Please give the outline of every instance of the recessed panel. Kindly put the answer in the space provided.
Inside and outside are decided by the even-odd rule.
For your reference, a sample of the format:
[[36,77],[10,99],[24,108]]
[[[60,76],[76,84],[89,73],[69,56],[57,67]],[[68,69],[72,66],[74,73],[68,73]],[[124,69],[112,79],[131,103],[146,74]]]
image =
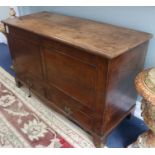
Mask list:
[[42,76],[42,71],[41,60],[40,51],[38,45],[23,39],[16,37],[12,37],[13,41],[12,42],[13,46],[13,50],[12,52],[14,56],[14,61],[16,72],[17,74],[21,76],[27,74],[27,73],[31,73],[32,75],[40,79],[44,78]]
[[45,49],[45,59],[46,63],[47,78],[48,82],[54,85],[59,88],[63,92],[82,103],[91,108],[94,102],[94,98],[95,94],[94,95],[95,89],[95,84],[96,68],[84,62],[72,57],[61,53],[53,49]]

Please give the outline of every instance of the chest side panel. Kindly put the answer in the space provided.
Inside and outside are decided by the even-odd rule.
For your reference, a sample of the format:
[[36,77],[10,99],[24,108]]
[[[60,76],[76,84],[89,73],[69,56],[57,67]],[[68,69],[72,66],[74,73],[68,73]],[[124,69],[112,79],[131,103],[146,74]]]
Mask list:
[[108,132],[112,130],[124,117],[128,115],[131,110],[134,106],[136,102],[137,97],[137,93],[135,89],[134,81],[137,74],[143,70],[146,53],[148,45],[148,42],[146,42],[124,54],[114,59],[109,63],[108,82],[107,92],[106,101],[107,108],[105,116],[105,129],[104,131]]

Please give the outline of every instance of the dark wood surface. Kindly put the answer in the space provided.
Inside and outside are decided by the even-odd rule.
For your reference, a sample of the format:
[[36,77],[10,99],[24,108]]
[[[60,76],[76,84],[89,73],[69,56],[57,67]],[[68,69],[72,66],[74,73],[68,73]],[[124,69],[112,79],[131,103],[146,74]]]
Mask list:
[[[25,85],[40,98],[50,107],[75,122],[85,130],[89,132],[93,137],[94,143],[98,148],[104,142],[106,142],[106,138],[111,131],[119,124],[121,120],[128,116],[135,105],[137,96],[134,85],[134,78],[143,68],[148,45],[148,42],[151,35],[145,33],[113,26],[106,24],[97,23],[92,21],[48,13],[39,13],[33,15],[7,20],[5,23],[9,30],[7,36],[16,74],[16,80],[18,87],[20,83]],[[75,39],[82,31],[83,33],[80,39]],[[57,34],[60,39],[55,39]],[[83,31],[87,28],[88,26],[88,31]],[[116,48],[114,48],[113,43],[115,44]],[[102,33],[98,33],[100,29]],[[65,42],[69,40],[69,44]],[[84,48],[89,45],[89,48]],[[84,39],[84,35],[87,37]]]
[[75,17],[71,17],[53,13],[45,12],[40,12],[42,13],[38,13],[21,17],[20,17],[13,19],[8,19],[2,22],[6,23],[5,24],[24,29],[36,34],[37,34],[60,41],[76,46],[86,49],[90,52],[110,58],[113,58],[135,47],[148,40],[151,36],[150,34],[129,29],[121,27],[114,26],[109,24],[96,22],[89,20],[79,18]]

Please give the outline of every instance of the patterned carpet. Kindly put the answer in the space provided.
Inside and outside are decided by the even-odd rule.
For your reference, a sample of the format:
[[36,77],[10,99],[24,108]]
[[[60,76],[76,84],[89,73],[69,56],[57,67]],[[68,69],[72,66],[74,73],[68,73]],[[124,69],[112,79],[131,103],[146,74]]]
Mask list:
[[72,123],[48,108],[34,96],[29,99],[28,94],[26,89],[17,88],[15,84],[14,78],[1,68],[0,69],[0,126],[0,146],[3,147],[47,147],[58,148],[63,147],[61,148],[82,147],[94,147],[88,135],[85,133],[78,127]]

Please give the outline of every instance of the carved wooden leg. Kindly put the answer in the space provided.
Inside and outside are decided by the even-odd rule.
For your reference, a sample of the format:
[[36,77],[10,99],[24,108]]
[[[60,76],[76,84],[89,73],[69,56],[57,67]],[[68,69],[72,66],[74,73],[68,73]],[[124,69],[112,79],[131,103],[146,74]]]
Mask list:
[[15,79],[16,83],[16,85],[18,88],[22,87],[22,84],[19,80]]
[[93,141],[96,148],[104,148],[106,144],[106,138],[104,138],[104,139],[96,135],[93,135]]

